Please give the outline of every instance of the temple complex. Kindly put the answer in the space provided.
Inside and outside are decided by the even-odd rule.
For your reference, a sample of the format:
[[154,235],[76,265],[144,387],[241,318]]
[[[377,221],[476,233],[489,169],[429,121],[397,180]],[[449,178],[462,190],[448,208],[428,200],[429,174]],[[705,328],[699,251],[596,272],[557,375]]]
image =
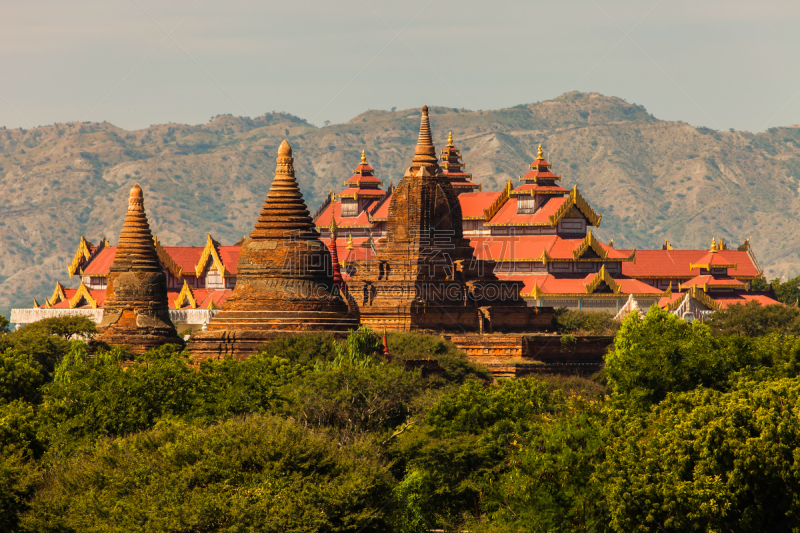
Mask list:
[[346,331],[358,328],[358,319],[351,314],[334,281],[331,255],[320,240],[296,181],[291,148],[286,140],[279,146],[275,178],[252,232],[240,247],[235,288],[226,298],[221,310],[212,317],[206,329],[192,336],[190,348],[196,358],[232,356],[236,358],[248,357],[261,345],[281,333],[318,330],[329,331]]
[[348,290],[356,303],[361,323],[375,329],[409,330],[416,329],[470,331],[530,331],[549,327],[551,315],[528,307],[519,294],[523,284],[513,280],[500,280],[493,273],[493,263],[476,259],[474,249],[463,235],[460,203],[449,178],[440,168],[432,142],[427,105],[422,110],[418,142],[411,164],[393,192],[388,210],[386,232],[378,241],[369,257],[349,273]]
[[[117,345],[126,345],[135,353],[142,353],[149,349],[168,343],[182,343],[169,317],[166,278],[158,258],[143,205],[143,192],[137,184],[130,191],[129,204],[117,247],[106,277],[105,296],[103,302],[104,314],[98,328],[99,335],[98,340]],[[83,293],[88,292],[82,284]],[[74,298],[82,297],[78,293]]]
[[[519,316],[505,323],[500,310],[517,313],[523,306],[601,311],[619,315],[657,305],[685,318],[703,318],[714,310],[754,300],[766,304],[777,303],[772,295],[750,292],[750,281],[762,278],[762,270],[748,242],[730,249],[724,241],[713,241],[709,249],[674,249],[668,240],[660,249],[622,250],[597,239],[595,230],[603,220],[575,187],[563,186],[540,146],[536,157],[516,183],[509,181],[500,191],[484,192],[470,180],[452,134],[438,158],[433,146],[427,116],[423,116],[414,157],[397,190],[391,183],[387,188],[368,161],[365,151],[339,193],[332,192],[310,218],[294,179],[290,149],[280,154],[276,179],[248,246],[222,244],[207,235],[205,247],[165,246],[156,237],[151,241],[165,280],[169,316],[179,331],[206,329],[219,332],[235,326],[251,331],[292,330],[291,320],[268,321],[266,311],[279,311],[283,308],[255,309],[258,299],[240,291],[224,314],[219,314],[244,278],[254,295],[265,278],[293,286],[318,285],[349,296],[349,307],[336,297],[324,305],[312,298],[299,306],[311,314],[333,307],[352,325],[359,321],[377,328],[406,329],[428,324],[431,329],[461,328],[485,332],[527,327]],[[23,324],[51,316],[86,315],[100,322],[108,305],[107,289],[118,248],[102,238],[96,246],[81,236],[74,258],[67,267],[70,278],[79,277],[76,289],[57,282],[51,297],[35,300],[31,309],[12,309],[12,323]],[[278,271],[277,262],[290,266],[295,259],[331,266],[295,277]],[[505,292],[504,305],[486,302],[485,286]],[[286,232],[297,235],[309,253],[284,245]],[[329,327],[319,314],[302,328]],[[509,290],[522,299],[513,301]],[[239,254],[246,249],[244,264]]]

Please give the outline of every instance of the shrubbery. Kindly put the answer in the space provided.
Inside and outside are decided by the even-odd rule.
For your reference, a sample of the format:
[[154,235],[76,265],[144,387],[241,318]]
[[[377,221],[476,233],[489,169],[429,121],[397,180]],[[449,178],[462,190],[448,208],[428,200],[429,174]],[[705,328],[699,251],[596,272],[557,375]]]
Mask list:
[[[448,341],[418,334],[387,334],[393,363],[380,356],[380,335],[362,328],[343,341],[328,335],[299,335],[275,340],[246,361],[224,360],[194,364],[181,346],[166,346],[137,357],[119,348],[96,345],[87,325],[53,322],[0,337],[0,530],[13,532],[144,531],[391,531],[415,533],[433,529],[481,531],[790,531],[800,529],[800,340],[792,334],[796,311],[745,306],[716,314],[709,325],[687,324],[654,307],[643,317],[631,314],[620,327],[606,361],[605,384],[577,377],[553,376],[491,382],[486,370],[474,365]],[[605,316],[562,315],[562,326],[578,334],[605,328]],[[435,359],[445,370],[443,377],[427,378],[404,366],[411,359]]]

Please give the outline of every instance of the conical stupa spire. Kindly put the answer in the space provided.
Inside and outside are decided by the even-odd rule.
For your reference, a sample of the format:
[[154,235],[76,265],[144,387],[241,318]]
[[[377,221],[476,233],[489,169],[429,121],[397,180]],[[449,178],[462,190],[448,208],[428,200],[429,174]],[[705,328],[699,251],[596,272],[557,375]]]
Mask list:
[[422,109],[422,113],[418,140],[411,166],[407,174],[416,175],[417,171],[422,167],[433,167],[428,169],[429,175],[435,175],[438,171],[438,161],[435,148],[432,142],[431,130],[428,115],[428,108],[426,104]]
[[137,184],[131,188],[128,207],[111,270],[122,271],[162,272],[162,268],[159,262],[152,235],[144,208],[142,188]]
[[291,147],[285,139],[279,146],[276,171],[274,180],[250,237],[255,240],[264,239],[288,238],[293,234],[310,232],[315,233],[313,222],[295,178]]

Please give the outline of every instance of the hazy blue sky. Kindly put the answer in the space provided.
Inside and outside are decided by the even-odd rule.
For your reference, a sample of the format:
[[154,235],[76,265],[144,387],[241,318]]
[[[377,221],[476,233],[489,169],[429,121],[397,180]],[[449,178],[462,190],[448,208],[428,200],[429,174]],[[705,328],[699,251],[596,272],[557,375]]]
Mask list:
[[492,109],[549,99],[571,90],[594,91],[643,105],[659,118],[723,129],[732,128],[759,131],[767,127],[800,123],[800,2],[768,0],[507,1],[495,0],[297,0],[280,2],[247,0],[71,0],[21,1],[1,0],[0,15],[0,126],[24,127],[78,120],[108,121],[130,130],[164,122],[201,123],[220,113],[255,116],[271,111],[286,111],[320,125],[326,120],[341,123],[368,109],[409,108],[426,104],[473,109]]

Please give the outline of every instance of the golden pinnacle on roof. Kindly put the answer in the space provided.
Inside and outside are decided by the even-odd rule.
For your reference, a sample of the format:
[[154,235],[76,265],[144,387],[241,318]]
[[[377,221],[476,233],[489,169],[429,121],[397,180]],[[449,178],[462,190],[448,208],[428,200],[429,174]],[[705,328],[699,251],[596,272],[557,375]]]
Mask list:
[[361,163],[362,165],[366,165],[367,163],[365,154],[365,150],[362,150],[361,159]]
[[543,155],[543,151],[541,143],[540,145],[539,143],[537,155],[537,159],[544,159]]
[[329,230],[331,234],[331,239],[335,239],[338,228],[337,224],[336,223],[335,217],[332,216],[331,222],[329,226]]
[[717,251],[717,247],[716,240],[713,236],[712,239],[712,240],[709,252],[715,252]]
[[453,142],[452,131],[450,131],[448,137],[448,141],[447,145],[448,147],[452,147],[454,146]]

